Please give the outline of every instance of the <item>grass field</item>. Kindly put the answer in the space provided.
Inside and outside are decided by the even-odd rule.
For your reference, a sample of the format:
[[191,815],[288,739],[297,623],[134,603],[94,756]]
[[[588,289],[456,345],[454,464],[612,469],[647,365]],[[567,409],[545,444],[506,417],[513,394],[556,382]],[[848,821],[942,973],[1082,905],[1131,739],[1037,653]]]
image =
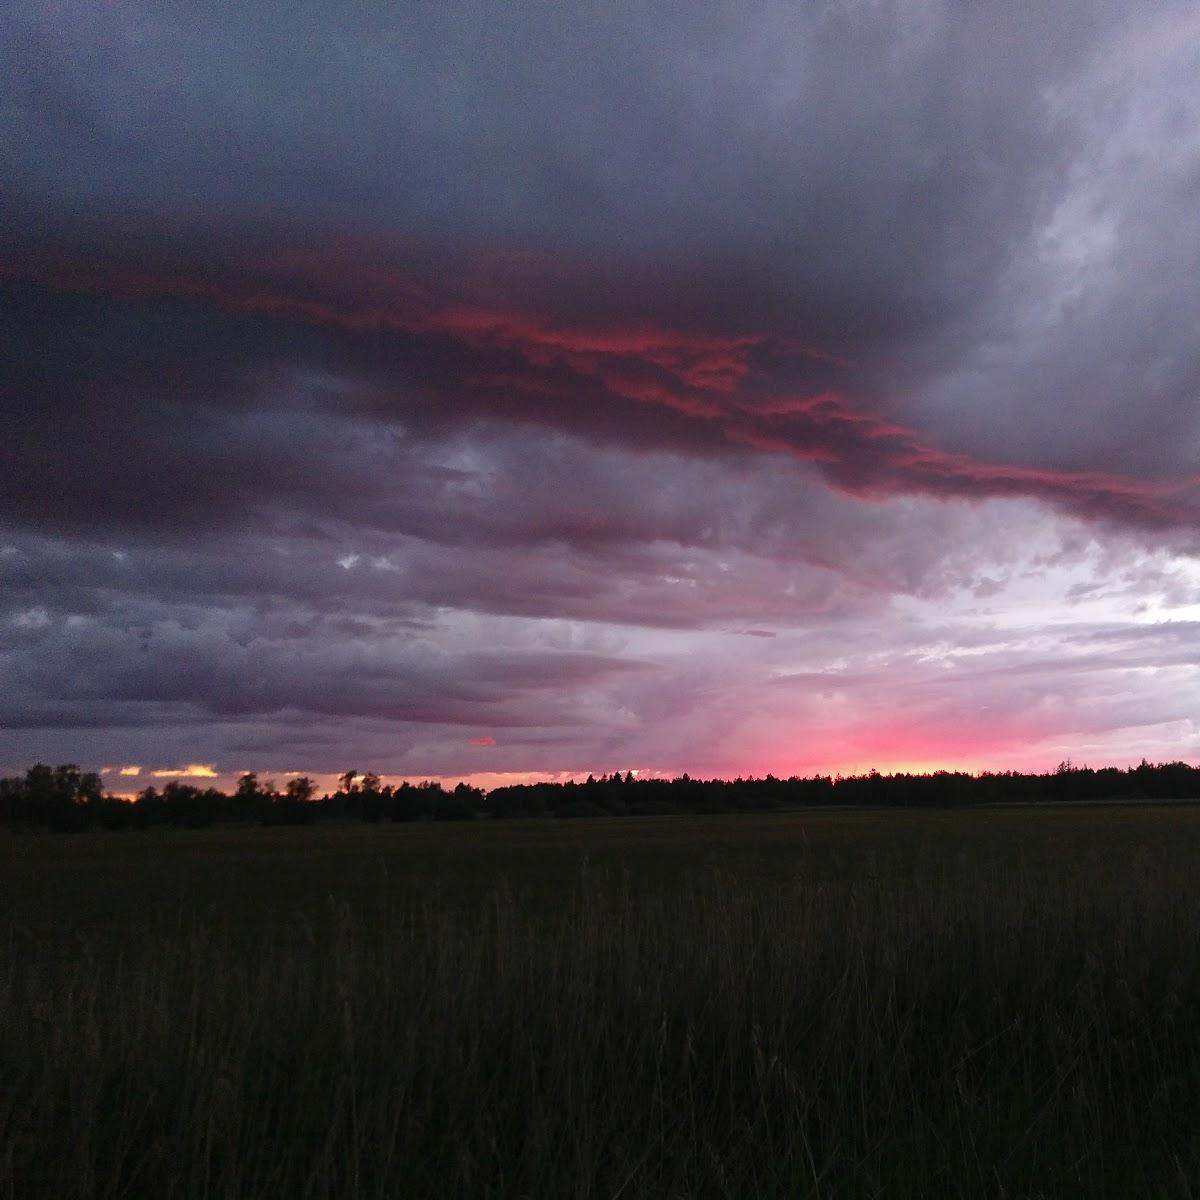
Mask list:
[[1200,808],[1109,806],[399,825],[0,837],[0,1197],[775,1197],[1191,1197],[1200,1189]]

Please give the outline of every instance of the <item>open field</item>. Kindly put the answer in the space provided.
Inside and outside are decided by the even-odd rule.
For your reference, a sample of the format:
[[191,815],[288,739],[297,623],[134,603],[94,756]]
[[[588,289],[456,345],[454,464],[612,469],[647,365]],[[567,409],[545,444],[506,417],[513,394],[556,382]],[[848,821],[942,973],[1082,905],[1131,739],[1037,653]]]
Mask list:
[[0,1197],[774,1197],[1190,1197],[1200,1186],[1200,808],[1107,806],[392,825],[0,837]]

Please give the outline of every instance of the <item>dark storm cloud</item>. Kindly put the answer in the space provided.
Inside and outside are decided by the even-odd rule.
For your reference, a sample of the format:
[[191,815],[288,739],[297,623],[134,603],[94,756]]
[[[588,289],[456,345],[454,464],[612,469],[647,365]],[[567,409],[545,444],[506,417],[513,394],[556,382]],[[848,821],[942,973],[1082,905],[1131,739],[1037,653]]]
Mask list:
[[[356,722],[365,747],[393,738],[449,764],[454,754],[411,728],[436,727],[465,747],[474,727],[524,729],[531,748],[559,707],[609,747],[633,745],[631,727],[691,712],[678,737],[702,737],[738,672],[713,669],[715,692],[663,653],[643,655],[636,631],[780,634],[802,622],[848,630],[882,615],[893,597],[998,596],[1028,530],[1065,516],[1134,558],[1136,544],[1191,550],[1200,524],[1196,210],[1200,114],[1192,86],[1200,29],[1183,6],[867,4],[523,5],[288,5],[14,4],[0,19],[0,289],[1,658],[10,728],[176,727],[221,748],[336,745],[336,721]],[[591,644],[537,621],[624,628]],[[1081,604],[1101,585],[1073,579]],[[787,640],[738,634],[738,647]]]
[[[907,491],[950,496],[1033,496],[1080,514],[1152,529],[1194,528],[1198,518],[1196,478],[1139,479],[1101,470],[1022,466],[946,451],[924,436],[821,386],[850,374],[843,360],[793,340],[744,333],[714,334],[642,325],[568,326],[528,311],[430,301],[428,288],[412,284],[366,305],[346,306],[328,298],[320,275],[288,280],[289,286],[253,279],[214,282],[174,273],[52,277],[53,287],[100,289],[110,300],[99,309],[69,292],[60,318],[54,305],[30,303],[36,315],[54,309],[64,344],[37,350],[43,326],[15,332],[31,369],[14,377],[16,454],[5,484],[13,510],[34,509],[43,519],[184,522],[294,503],[301,492],[332,514],[369,488],[371,442],[403,429],[433,437],[486,418],[546,426],[643,450],[662,446],[709,455],[741,446],[786,453],[815,464],[838,486],[865,495]],[[96,480],[72,474],[62,458],[83,442],[103,451]],[[366,447],[357,471],[341,473],[338,449]],[[91,498],[98,490],[113,500],[111,514],[97,513]],[[183,473],[196,475],[196,484],[184,491],[169,484]],[[167,495],[166,504],[144,505],[146,493]],[[155,341],[159,323],[170,329],[165,348]],[[375,518],[393,526],[404,518],[379,511]],[[363,428],[367,418],[382,425],[378,436]],[[143,348],[131,356],[123,348],[130,339]],[[167,319],[154,302],[173,306]]]
[[[372,717],[392,722],[520,726],[571,723],[571,707],[561,696],[642,664],[582,650],[510,647],[502,654],[440,644],[416,630],[378,622],[350,622],[315,614],[298,605],[281,605],[273,614],[240,607],[132,603],[88,616],[34,607],[8,617],[6,683],[0,721],[7,729],[138,723],[142,726],[293,712],[311,717]],[[56,697],[49,705],[39,700],[49,692]]]
[[[105,447],[109,471],[96,484],[122,520],[153,512],[166,527],[190,515],[128,496],[135,457],[157,492],[189,451],[200,461],[190,517],[256,510],[256,490],[287,495],[289,466],[254,444],[259,431],[220,428],[205,410],[225,398],[258,409],[280,364],[332,371],[374,396],[376,414],[420,427],[460,423],[482,412],[609,438],[711,451],[729,440],[786,450],[826,464],[837,483],[867,489],[1043,496],[1080,512],[1153,526],[1194,523],[1190,496],[1108,480],[1114,465],[1170,476],[1175,464],[1134,454],[1117,463],[1086,452],[1095,436],[1067,415],[1032,454],[1018,431],[962,411],[1041,411],[1104,371],[1064,344],[1057,382],[991,378],[946,416],[962,447],[942,455],[937,426],[908,434],[890,455],[877,429],[797,405],[833,389],[860,410],[929,416],[991,320],[1023,247],[1055,211],[1095,136],[1093,116],[1059,101],[1131,27],[1094,5],[1052,5],[1036,18],[924,6],[695,6],[678,22],[652,7],[415,6],[389,16],[353,16],[334,7],[34,7],[9,14],[10,277],[67,294],[25,296],[13,348],[36,372],[12,380],[19,427],[33,427],[9,477],[9,505],[53,515],[53,497],[38,495],[38,476],[66,474],[55,450],[38,444],[39,422]],[[1159,387],[1175,395],[1196,382],[1181,360]],[[790,421],[759,419],[758,400],[792,402]],[[96,509],[68,489],[57,494],[80,515]]]
[[[25,5],[7,19],[10,105],[20,120],[12,156],[28,193],[120,211],[131,205],[261,215],[269,211],[441,240],[588,247],[596,254],[688,249],[747,262],[747,247],[790,264],[815,260],[840,281],[878,273],[913,251],[983,243],[960,224],[991,225],[1012,207],[996,183],[1018,195],[1039,152],[1036,90],[1069,73],[1094,36],[1096,5],[1048,5],[1037,19],[958,13],[936,6],[735,4],[566,6],[548,1],[529,5],[419,4],[373,11],[344,5]],[[826,231],[796,244],[796,230]]]
[[[1067,76],[1092,45],[1095,5],[1054,5],[1038,21],[944,12],[929,6],[692,5],[678,13],[643,5],[413,5],[372,16],[336,6],[29,5],[7,18],[9,154],[15,197],[51,222],[114,222],[143,236],[155,224],[227,238],[240,221],[256,238],[319,229],[375,235],[387,243],[510,248],[600,264],[598,290],[623,311],[694,324],[740,322],[850,346],[893,344],[954,313],[1003,266],[1006,243],[1030,219],[1042,185],[1070,147],[1068,133],[1039,121],[1040,90]],[[575,301],[592,311],[596,284]]]

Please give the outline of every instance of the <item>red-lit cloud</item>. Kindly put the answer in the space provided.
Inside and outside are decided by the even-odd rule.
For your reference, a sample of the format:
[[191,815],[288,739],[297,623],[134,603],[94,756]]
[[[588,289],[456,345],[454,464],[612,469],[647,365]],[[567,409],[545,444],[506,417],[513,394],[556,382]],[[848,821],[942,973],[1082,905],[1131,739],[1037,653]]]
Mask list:
[[[846,359],[809,347],[796,337],[743,332],[720,334],[650,325],[572,324],[513,307],[437,303],[429,286],[390,272],[382,277],[388,296],[363,305],[324,297],[340,288],[318,274],[281,283],[254,278],[217,282],[186,274],[117,269],[102,272],[48,267],[40,272],[24,267],[35,282],[138,302],[170,297],[210,304],[248,317],[332,327],[360,335],[451,340],[463,354],[462,380],[483,390],[520,392],[544,423],[572,430],[572,416],[557,404],[564,384],[546,379],[555,366],[598,385],[609,396],[682,415],[732,445],[788,455],[815,464],[834,487],[867,499],[903,494],[972,498],[1029,497],[1053,504],[1075,515],[1155,530],[1196,527],[1200,522],[1200,477],[1145,479],[1099,470],[1070,470],[993,462],[941,449],[929,438],[830,389],[792,397],[765,390],[771,379],[756,377],[751,359],[755,351],[768,354],[774,368],[794,357],[845,369]],[[504,373],[479,373],[470,356],[493,350],[516,356]],[[287,260],[316,267],[325,260],[319,257]]]

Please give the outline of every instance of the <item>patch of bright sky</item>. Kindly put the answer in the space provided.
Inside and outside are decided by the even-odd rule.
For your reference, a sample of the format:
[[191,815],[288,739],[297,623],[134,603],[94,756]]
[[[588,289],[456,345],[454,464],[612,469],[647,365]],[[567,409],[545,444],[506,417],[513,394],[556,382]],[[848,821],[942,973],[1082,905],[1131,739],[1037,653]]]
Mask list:
[[10,616],[9,621],[13,626],[23,629],[41,629],[51,625],[51,617],[45,607],[37,606],[16,612]]
[[1003,571],[986,571],[986,588],[973,581],[942,596],[930,598],[896,595],[895,610],[914,619],[1001,630],[1038,632],[1079,625],[1195,618],[1200,615],[1200,560],[1166,550],[1141,550],[1126,540],[1117,545],[1092,538],[1074,544],[1057,541],[1051,529],[1030,541],[1022,554]]
[[1161,562],[1161,574],[1163,581],[1169,585],[1169,590],[1151,591],[1140,601],[1133,618],[1142,623],[1156,623],[1166,621],[1200,621],[1200,559],[1190,556],[1163,555],[1157,557]]

